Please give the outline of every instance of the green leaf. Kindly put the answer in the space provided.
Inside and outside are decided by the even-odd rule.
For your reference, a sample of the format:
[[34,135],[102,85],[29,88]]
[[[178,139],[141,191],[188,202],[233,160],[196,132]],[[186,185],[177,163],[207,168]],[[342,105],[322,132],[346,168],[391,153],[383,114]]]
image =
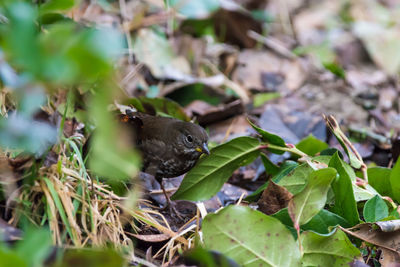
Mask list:
[[291,193],[295,195],[303,190],[307,183],[307,178],[308,180],[309,175],[314,170],[306,163],[304,163],[294,169],[289,173],[280,179],[281,180],[276,183],[279,185],[284,187]]
[[311,135],[308,136],[300,141],[296,146],[296,148],[305,153],[308,155],[313,156],[319,152],[320,152],[328,148],[328,144],[318,139],[311,134]]
[[400,158],[399,158],[393,168],[390,175],[390,179],[391,189],[393,193],[394,199],[398,202],[400,202]]
[[203,222],[203,235],[205,248],[220,251],[225,255],[232,258],[242,266],[300,266],[300,251],[290,231],[281,223],[276,219],[244,206],[229,206],[214,214],[210,214],[206,216]]
[[[294,169],[298,166],[297,162],[291,161],[286,161],[284,162],[283,162],[279,169],[279,172],[271,179],[276,183],[278,183],[281,179],[287,175]],[[245,198],[245,200],[250,202],[257,201],[264,190],[267,188],[269,181],[267,181],[254,192]],[[261,156],[263,155],[261,152]]]
[[333,208],[333,211],[344,218],[353,226],[359,223],[359,216],[358,212],[352,184],[351,176],[345,167],[345,163],[341,160],[338,153],[335,153],[331,159],[329,163],[329,167],[335,168],[339,175],[339,177],[333,181],[332,186],[333,191],[335,195],[335,204]]
[[[111,93],[110,90],[99,90],[93,97],[90,106],[90,115],[97,120],[97,125],[96,130],[93,134],[93,141],[89,158],[89,165],[92,171],[103,177],[111,179],[111,181],[129,179],[135,176],[139,169],[140,161],[140,157],[136,152],[129,142],[120,137],[120,133],[117,132],[118,127],[112,114],[107,109],[108,102],[111,97]],[[112,142],[109,140],[115,140]]]
[[323,169],[317,170],[311,173],[308,178],[308,183],[306,187],[298,194],[293,197],[288,206],[289,214],[293,222],[296,229],[299,229],[301,224],[302,225],[309,221],[322,209],[326,202],[328,190],[332,181],[336,176],[337,173],[335,169],[331,168],[327,168]]
[[279,171],[279,167],[277,166],[272,162],[270,160],[264,153],[260,153],[261,159],[265,168],[266,173],[273,175],[276,175]]
[[73,7],[75,3],[75,0],[50,0],[40,5],[39,8],[39,12],[40,14],[44,14],[57,11],[64,11],[69,9]]
[[[263,141],[268,143],[274,145],[287,148],[286,147],[285,141],[280,137],[279,136],[268,132],[262,129],[254,124],[249,120],[248,119],[249,124],[261,135]],[[273,149],[268,149],[273,153],[278,154],[282,154],[286,151],[277,150]]]
[[346,266],[356,258],[361,256],[360,252],[350,241],[344,232],[338,229],[337,229],[326,235],[322,235],[312,232],[303,232],[301,235],[301,241],[303,248],[303,252],[304,252],[302,260],[303,266]]
[[218,146],[211,150],[211,155],[201,158],[194,168],[189,171],[186,175],[180,186],[171,199],[181,199],[195,201],[207,200],[216,194],[237,168],[248,164],[255,160],[259,155],[259,143],[258,139],[250,137],[240,137]]
[[[301,230],[305,231],[310,230],[322,234],[326,234],[330,232],[331,227],[339,225],[343,227],[350,227],[350,225],[345,219],[340,216],[325,209],[321,209],[319,213],[312,218],[309,222],[301,226]],[[284,224],[292,229],[294,233],[296,233],[293,227],[293,223],[290,217],[288,212],[288,208],[285,208],[272,215],[274,217],[280,220]]]
[[113,250],[109,249],[105,249],[101,250],[97,249],[71,249],[66,251],[62,260],[62,264],[58,267],[83,266],[110,267],[111,266],[120,267],[127,266],[126,261],[119,253]]
[[[47,259],[51,252],[52,241],[50,233],[47,229],[42,229],[30,228],[25,234],[23,240],[19,241],[16,245],[15,249],[20,258],[25,260],[29,262],[29,266],[42,266]],[[13,264],[9,266],[14,266]]]
[[388,196],[392,198],[394,198],[393,196],[390,179],[391,171],[391,169],[382,167],[370,167],[372,168],[368,168],[367,172],[368,176],[368,181],[371,186],[378,192],[383,196]]
[[186,252],[184,255],[185,260],[189,260],[191,265],[193,265],[201,267],[239,267],[239,265],[230,258],[227,257],[221,253],[219,253],[215,251],[209,251],[199,246],[196,247]]
[[25,257],[21,257],[14,251],[2,249],[0,246],[0,266],[5,266],[22,267],[26,267],[30,266],[27,262]]
[[280,93],[276,92],[271,92],[267,93],[259,93],[254,96],[254,98],[253,103],[254,107],[259,107],[266,103],[267,102],[280,97]]
[[364,218],[366,222],[375,222],[381,220],[385,218],[389,215],[389,211],[387,206],[384,200],[378,195],[376,195],[365,203],[363,211]]
[[203,19],[208,17],[214,12],[219,9],[220,5],[219,1],[217,0],[204,0],[200,1],[196,0],[170,0],[168,1],[172,8],[173,8],[178,12],[183,15],[187,18],[194,19]]

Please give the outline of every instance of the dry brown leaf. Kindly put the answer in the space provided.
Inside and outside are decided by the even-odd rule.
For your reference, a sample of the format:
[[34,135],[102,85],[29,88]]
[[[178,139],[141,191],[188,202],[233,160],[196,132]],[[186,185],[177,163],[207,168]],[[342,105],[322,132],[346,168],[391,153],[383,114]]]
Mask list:
[[283,187],[278,185],[271,181],[269,181],[268,187],[264,190],[257,204],[259,205],[259,210],[268,215],[273,214],[282,209],[287,207],[290,200],[293,196],[287,189]]
[[391,232],[384,232],[379,229],[374,229],[373,224],[369,223],[365,223],[353,227],[349,229],[346,229],[339,226],[341,230],[342,230],[348,234],[358,238],[362,240],[375,245],[379,247],[387,249],[397,254],[397,256],[400,256],[400,230],[395,231]]

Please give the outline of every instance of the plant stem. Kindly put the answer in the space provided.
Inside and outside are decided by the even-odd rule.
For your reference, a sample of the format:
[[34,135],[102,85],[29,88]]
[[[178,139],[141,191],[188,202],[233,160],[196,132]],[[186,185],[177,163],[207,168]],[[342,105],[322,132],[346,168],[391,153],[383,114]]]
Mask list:
[[266,143],[264,143],[258,148],[262,149],[266,148],[283,151],[289,152],[293,154],[300,156],[298,157],[303,157],[308,158],[309,156],[295,147],[296,146],[286,144],[286,147],[279,146]]

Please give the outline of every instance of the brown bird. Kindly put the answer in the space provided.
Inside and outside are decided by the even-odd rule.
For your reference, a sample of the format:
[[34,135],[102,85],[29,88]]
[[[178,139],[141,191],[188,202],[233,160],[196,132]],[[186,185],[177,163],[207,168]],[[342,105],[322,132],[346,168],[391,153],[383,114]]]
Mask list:
[[154,116],[142,113],[127,111],[125,115],[120,115],[120,121],[131,126],[135,129],[137,148],[141,151],[143,159],[143,172],[153,175],[160,184],[167,201],[167,207],[173,212],[180,217],[179,213],[172,204],[170,199],[166,192],[162,182],[163,178],[169,178],[176,177],[185,173],[193,168],[199,158],[203,154],[210,154],[207,146],[208,136],[205,130],[200,126],[190,122],[186,122],[173,118]]

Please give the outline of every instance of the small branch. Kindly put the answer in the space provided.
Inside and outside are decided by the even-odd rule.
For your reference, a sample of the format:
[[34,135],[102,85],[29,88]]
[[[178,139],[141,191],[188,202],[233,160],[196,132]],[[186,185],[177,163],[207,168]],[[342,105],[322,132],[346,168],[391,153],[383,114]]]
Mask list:
[[248,36],[253,39],[263,44],[267,47],[272,50],[279,55],[291,60],[292,60],[298,57],[297,56],[283,45],[280,41],[274,38],[270,37],[266,37],[258,33],[251,30],[250,29],[247,33]]

